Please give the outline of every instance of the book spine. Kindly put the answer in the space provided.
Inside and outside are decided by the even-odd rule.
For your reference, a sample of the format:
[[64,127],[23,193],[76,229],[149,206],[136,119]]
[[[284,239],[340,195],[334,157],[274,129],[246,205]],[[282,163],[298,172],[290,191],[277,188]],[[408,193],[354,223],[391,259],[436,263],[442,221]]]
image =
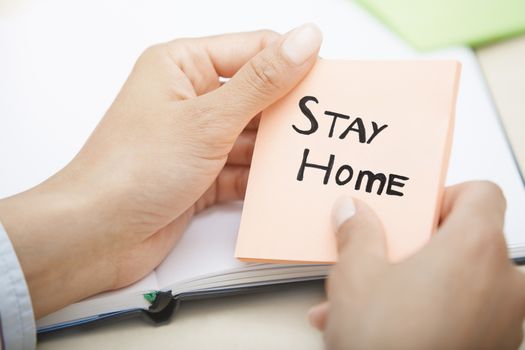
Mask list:
[[180,304],[180,300],[177,296],[173,296],[171,291],[157,291],[155,297],[151,303],[150,307],[142,312],[143,319],[150,323],[159,324],[169,321],[174,312],[178,308]]

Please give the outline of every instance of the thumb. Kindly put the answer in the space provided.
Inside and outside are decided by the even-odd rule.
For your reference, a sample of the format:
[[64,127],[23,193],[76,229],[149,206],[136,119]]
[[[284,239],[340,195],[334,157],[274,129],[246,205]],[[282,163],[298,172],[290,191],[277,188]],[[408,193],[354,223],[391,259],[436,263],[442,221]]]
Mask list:
[[387,255],[386,240],[382,224],[373,210],[363,202],[344,195],[335,202],[333,209],[333,220],[337,230],[336,237],[339,255],[338,264],[345,268],[367,269],[374,265],[380,265],[387,264]]
[[220,100],[223,107],[221,111],[221,122],[227,126],[228,131],[240,133],[249,121],[258,113],[282,97],[300,82],[311,69],[316,62],[322,39],[322,35],[319,29],[313,24],[306,24],[289,32],[253,57],[223,86],[209,94],[212,99],[211,104]]

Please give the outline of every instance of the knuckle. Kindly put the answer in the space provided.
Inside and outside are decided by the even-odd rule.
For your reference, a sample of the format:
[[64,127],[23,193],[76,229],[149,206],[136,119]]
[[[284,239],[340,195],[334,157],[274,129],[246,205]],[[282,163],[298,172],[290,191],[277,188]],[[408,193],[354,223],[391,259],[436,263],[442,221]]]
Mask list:
[[156,44],[146,48],[142,53],[138,59],[136,64],[137,66],[148,65],[154,65],[163,60],[166,56],[166,44]]
[[278,89],[281,87],[279,70],[276,63],[271,58],[265,57],[262,55],[253,60],[249,61],[250,70],[251,74],[249,74],[250,79],[249,82],[252,86],[260,92],[266,94],[273,90]]
[[263,48],[267,46],[272,42],[280,37],[282,35],[275,31],[268,29],[262,29],[257,31],[256,30],[255,34],[262,37],[263,38],[261,43]]
[[475,190],[478,196],[484,200],[497,201],[505,202],[505,198],[503,192],[499,186],[493,182],[483,180],[485,181],[477,181],[472,183],[473,189],[475,185]]
[[269,29],[259,29],[261,30],[257,30],[255,33],[259,34],[264,37],[276,37],[280,36],[280,34],[273,30]]
[[189,40],[186,38],[178,38],[169,42],[169,46],[173,49],[182,49],[186,48]]
[[206,101],[207,98],[199,97],[199,99],[188,100],[182,101],[185,103],[180,103],[181,109],[181,114],[184,118],[184,119],[198,128],[208,131],[209,129],[214,128],[218,126],[215,119],[217,112],[215,104]]
[[215,102],[215,98],[210,93],[191,100],[177,101],[178,106],[177,123],[184,123],[191,132],[187,132],[184,136],[185,137],[201,147],[209,147],[220,153],[228,152],[235,139],[236,136],[230,132],[228,118],[219,119],[229,113]]
[[191,45],[192,40],[185,38],[179,38],[171,41],[166,44],[165,47],[171,58],[178,66],[185,60],[191,59],[192,53],[192,47],[195,45]]
[[157,57],[160,53],[164,53],[165,51],[165,45],[163,44],[155,44],[146,48],[141,55],[141,57],[146,58],[152,58]]

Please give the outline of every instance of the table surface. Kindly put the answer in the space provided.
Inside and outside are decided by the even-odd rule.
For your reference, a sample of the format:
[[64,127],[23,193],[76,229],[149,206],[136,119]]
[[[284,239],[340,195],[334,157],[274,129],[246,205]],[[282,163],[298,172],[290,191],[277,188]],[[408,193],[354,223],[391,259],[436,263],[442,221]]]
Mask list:
[[[199,0],[186,4],[178,12],[175,4],[173,11],[157,11],[159,2],[134,1],[133,5],[142,4],[141,10],[130,10],[128,1],[92,1],[81,4],[62,0],[50,0],[45,3],[27,0],[0,1],[0,21],[15,23],[12,27],[19,29],[17,38],[24,38],[23,34],[29,26],[42,26],[42,38],[27,29],[27,39],[33,39],[30,48],[44,66],[63,69],[71,74],[58,74],[54,71],[16,70],[12,74],[28,74],[24,81],[35,81],[58,86],[75,86],[80,79],[86,87],[98,87],[81,91],[84,95],[71,92],[65,102],[62,95],[52,95],[57,91],[63,94],[76,89],[43,89],[44,85],[13,87],[27,92],[27,99],[9,101],[10,96],[4,96],[0,103],[6,103],[2,110],[14,110],[30,100],[45,110],[56,110],[65,115],[76,113],[76,120],[62,119],[60,125],[71,133],[57,133],[53,149],[38,133],[38,128],[51,128],[44,117],[36,127],[34,134],[29,134],[35,150],[59,155],[51,163],[44,157],[36,157],[32,154],[20,155],[12,164],[33,161],[43,179],[58,168],[77,151],[60,145],[80,145],[97,121],[78,117],[84,115],[101,115],[119,88],[140,49],[152,43],[168,39],[172,36],[201,35],[219,32],[267,27],[270,21],[273,29],[284,31],[295,24],[312,20],[334,33],[359,33],[357,29],[368,19],[360,15],[352,21],[345,20],[344,11],[356,10],[349,0],[335,0],[323,2],[323,6],[312,0],[282,2],[278,0],[261,2],[208,1],[198,21],[191,21],[187,15],[191,6],[198,8]],[[184,349],[322,349],[322,335],[307,324],[306,311],[324,298],[323,286],[318,282],[271,292],[183,303],[172,321],[156,328],[139,320],[130,320],[89,329],[68,331],[40,339],[38,349],[88,349],[92,348],[141,349],[151,346]],[[525,129],[525,105],[520,98],[519,92],[525,91],[525,37],[479,49],[478,54],[517,157],[525,168],[525,140],[522,136]],[[339,37],[327,35],[324,45],[325,52],[361,52],[365,57],[380,58],[385,50],[399,56],[406,55],[394,35],[380,48],[369,47],[366,40],[357,36]],[[12,190],[25,189],[40,179],[33,174],[21,174]],[[25,65],[31,68],[30,57],[13,57],[13,61],[4,61],[0,54],[0,64]],[[227,4],[236,6],[235,17],[231,12],[218,24],[216,16]],[[128,21],[120,26],[114,22],[120,13]],[[102,71],[84,69],[78,65],[94,64]],[[47,14],[55,13],[54,21],[38,16],[38,12]],[[44,35],[54,35],[61,39],[46,43]],[[385,31],[381,26],[373,26],[374,36]],[[268,8],[274,6],[283,6],[281,10],[273,14]],[[294,6],[301,10],[301,16],[293,12]],[[353,44],[342,48],[346,38]],[[254,16],[249,14],[261,12],[267,15]],[[60,48],[64,43],[68,45],[68,51]],[[148,23],[148,27],[140,27],[144,21]],[[96,52],[112,52],[101,56]],[[71,26],[69,32],[62,26]],[[57,24],[46,27],[47,23]],[[86,95],[90,97],[86,104]]]

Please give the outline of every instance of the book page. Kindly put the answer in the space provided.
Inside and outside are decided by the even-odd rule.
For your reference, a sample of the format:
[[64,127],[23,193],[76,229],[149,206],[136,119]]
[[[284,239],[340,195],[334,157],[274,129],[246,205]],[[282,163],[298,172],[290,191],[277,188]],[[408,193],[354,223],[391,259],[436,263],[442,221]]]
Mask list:
[[233,253],[240,217],[242,203],[237,202],[208,209],[196,216],[174,249],[156,270],[156,274],[159,286],[163,289],[170,285],[180,283],[201,276],[246,266],[247,265],[234,258]]
[[[525,216],[522,211],[525,206],[525,188],[510,147],[505,137],[496,109],[492,104],[492,100],[474,53],[467,49],[451,49],[446,52],[430,55],[434,58],[444,58],[457,57],[462,63],[462,75],[457,104],[456,124],[448,175],[446,184],[450,185],[469,180],[489,180],[494,182],[502,188],[507,201],[507,210],[505,220],[505,233],[508,246],[525,246]],[[515,256],[520,252],[511,250],[511,255]]]

